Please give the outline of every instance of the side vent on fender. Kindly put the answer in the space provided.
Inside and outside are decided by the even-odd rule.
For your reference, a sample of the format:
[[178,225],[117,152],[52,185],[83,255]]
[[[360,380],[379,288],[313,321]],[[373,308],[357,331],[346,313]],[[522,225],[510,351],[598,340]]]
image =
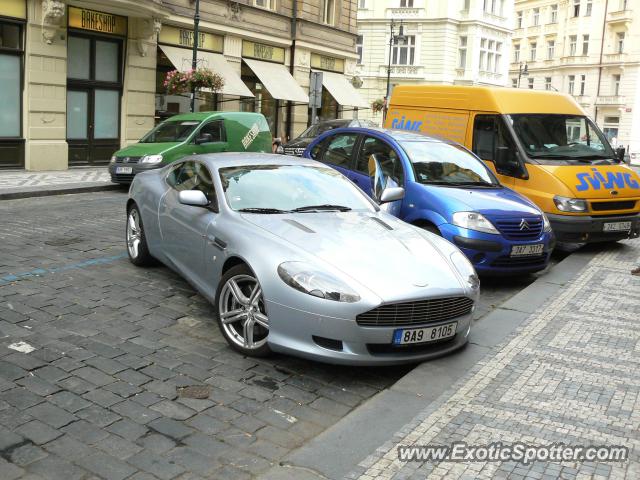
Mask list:
[[315,231],[295,220],[291,219],[284,219],[283,221],[305,232],[310,233],[316,233]]
[[392,227],[380,219],[375,217],[368,217],[373,221],[374,221],[384,227],[385,229],[390,230],[394,230],[393,227]]

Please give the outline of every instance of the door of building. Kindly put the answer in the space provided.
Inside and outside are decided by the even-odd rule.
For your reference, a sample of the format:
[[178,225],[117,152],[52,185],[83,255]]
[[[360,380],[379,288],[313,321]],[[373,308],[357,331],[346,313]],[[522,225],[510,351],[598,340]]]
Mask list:
[[103,36],[74,33],[68,36],[67,85],[67,140],[69,147],[69,166],[105,165],[116,150],[120,149],[120,114],[122,87],[122,40]]

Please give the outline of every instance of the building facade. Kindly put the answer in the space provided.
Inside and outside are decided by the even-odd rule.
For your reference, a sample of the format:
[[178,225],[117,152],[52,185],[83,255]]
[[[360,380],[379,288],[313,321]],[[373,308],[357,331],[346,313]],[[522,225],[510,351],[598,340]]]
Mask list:
[[612,144],[627,146],[632,162],[640,164],[640,7],[638,0],[515,0],[514,32],[510,72],[510,84],[514,87],[553,90],[571,94],[587,113],[602,129]]
[[[390,82],[392,86],[398,84],[428,84],[503,85],[507,83],[509,65],[508,61],[512,27],[513,1],[507,0],[358,0],[358,63],[355,74],[362,80],[361,92],[369,103],[385,97],[387,88],[387,75],[390,62]],[[380,122],[382,115],[368,110],[362,116]],[[394,38],[391,42],[391,21],[394,25]],[[401,25],[404,38],[397,38]]]
[[[58,170],[70,167],[106,164],[115,150],[136,141],[163,118],[189,110],[189,95],[167,95],[162,82],[168,70],[190,70],[194,38],[193,23],[195,0],[0,0],[0,96],[0,168],[25,168],[29,170]],[[356,91],[350,82],[356,64],[356,0],[200,0],[198,67],[210,68],[226,80],[221,92],[198,92],[195,107],[196,111],[221,110],[259,111],[266,116],[274,136],[287,137],[300,133],[310,123],[309,92],[310,71],[323,71],[321,118],[334,118],[352,115],[347,97]]]

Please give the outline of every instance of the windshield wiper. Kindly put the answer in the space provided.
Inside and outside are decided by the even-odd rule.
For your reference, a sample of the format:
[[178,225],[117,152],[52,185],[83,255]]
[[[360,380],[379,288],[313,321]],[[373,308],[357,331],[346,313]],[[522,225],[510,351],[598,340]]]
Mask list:
[[495,188],[501,185],[491,183],[483,182],[457,182],[435,181],[422,182],[429,185],[450,186],[454,187],[465,186],[474,186],[491,188]]
[[319,205],[311,205],[299,207],[292,210],[292,212],[301,212],[322,211],[339,211],[344,212],[352,210],[350,207],[340,205],[324,204]]
[[243,208],[238,210],[239,212],[248,213],[273,214],[291,213],[287,210],[283,210],[275,208],[257,207],[251,207],[249,208]]

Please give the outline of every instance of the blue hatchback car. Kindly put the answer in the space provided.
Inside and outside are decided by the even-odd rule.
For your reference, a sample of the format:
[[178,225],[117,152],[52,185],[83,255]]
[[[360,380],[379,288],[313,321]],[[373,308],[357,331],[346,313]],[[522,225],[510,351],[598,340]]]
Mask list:
[[404,187],[405,193],[402,199],[382,206],[389,212],[409,223],[422,227],[451,241],[463,251],[480,274],[518,274],[539,271],[547,266],[555,242],[549,222],[543,212],[525,197],[501,185],[493,173],[479,158],[462,146],[452,142],[416,133],[376,128],[343,128],[328,131],[310,144],[303,156],[326,163],[345,175],[372,197],[372,182],[370,158],[375,158],[382,169],[388,186]]

